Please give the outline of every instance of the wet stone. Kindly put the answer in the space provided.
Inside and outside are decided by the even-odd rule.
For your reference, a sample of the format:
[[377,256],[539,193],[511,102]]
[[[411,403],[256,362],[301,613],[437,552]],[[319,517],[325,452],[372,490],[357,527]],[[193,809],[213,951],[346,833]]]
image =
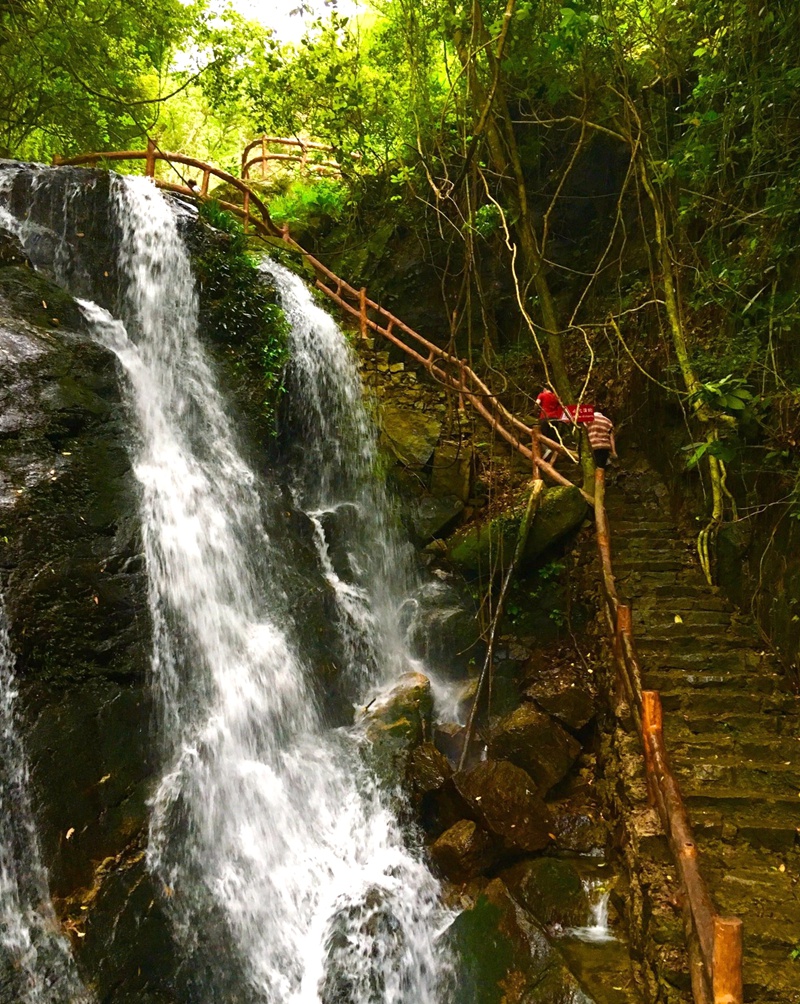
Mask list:
[[525,771],[506,761],[486,760],[470,771],[458,773],[453,777],[456,788],[470,810],[470,814],[498,839],[503,850],[510,853],[539,851],[551,842],[552,820],[550,812],[537,791],[536,784]]
[[430,848],[431,857],[435,865],[444,876],[454,882],[464,882],[484,872],[496,858],[492,840],[488,833],[471,820],[463,819],[445,831]]
[[549,716],[540,711],[531,703],[525,703],[503,719],[493,728],[489,742],[489,753],[493,758],[507,760],[526,771],[531,776],[540,792],[545,793],[565,777],[581,750],[580,744],[561,726]]

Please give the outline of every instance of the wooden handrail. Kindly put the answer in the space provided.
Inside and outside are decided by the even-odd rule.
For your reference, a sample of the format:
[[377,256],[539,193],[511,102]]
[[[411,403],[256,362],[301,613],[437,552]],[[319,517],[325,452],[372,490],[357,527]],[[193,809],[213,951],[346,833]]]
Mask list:
[[[270,161],[297,162],[312,171],[341,171],[341,164],[337,160],[308,161],[308,153],[331,153],[336,148],[327,144],[294,138],[278,137],[264,135],[249,143],[243,150],[241,160],[241,174],[243,179],[248,179],[250,168],[258,164],[262,164],[262,173],[265,164]],[[279,153],[267,149],[274,145],[294,148],[301,151],[301,154]],[[260,147],[260,154],[249,159],[250,151]],[[356,161],[361,159],[360,154],[351,153],[350,158]]]
[[696,938],[703,978],[692,979],[694,1004],[743,1004],[742,945],[742,923],[739,918],[723,917],[717,913],[700,870],[695,840],[679,786],[670,766],[663,734],[663,712],[659,692],[641,689],[641,670],[633,636],[630,608],[619,602],[612,567],[609,526],[605,506],[605,470],[597,469],[594,495],[597,545],[600,557],[603,604],[619,679],[641,738],[649,791],[658,811],[682,886],[684,915],[687,931]]
[[[146,160],[146,175],[152,177],[158,186],[194,198],[200,197],[201,193],[189,185],[178,185],[155,178],[154,170],[156,161],[162,161],[172,165],[178,164],[194,168],[206,174],[212,175],[239,190],[248,201],[257,207],[261,217],[259,230],[271,237],[281,236],[281,231],[273,224],[267,206],[245,182],[225,171],[198,159],[179,154],[159,150],[151,140],[146,151],[129,150],[125,151],[95,152],[69,158],[54,158],[54,165],[59,166],[74,166],[89,165],[94,166],[100,161]],[[237,214],[244,217],[246,224],[253,220],[249,212],[238,210]],[[219,203],[230,210],[234,207],[229,203]]]

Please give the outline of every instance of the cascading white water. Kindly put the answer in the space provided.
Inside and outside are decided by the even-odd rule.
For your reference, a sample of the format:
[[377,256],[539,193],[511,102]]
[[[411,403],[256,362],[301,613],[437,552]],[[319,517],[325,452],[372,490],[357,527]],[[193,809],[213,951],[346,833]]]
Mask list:
[[42,864],[29,796],[28,767],[15,722],[17,686],[4,606],[0,596],[0,989],[14,993],[19,1004],[87,1004],[90,999],[80,982],[66,941],[60,932],[50,900],[46,873]]
[[[362,698],[367,687],[381,688],[406,671],[423,669],[411,655],[405,631],[415,607],[407,547],[403,548],[391,525],[390,505],[376,473],[377,451],[375,428],[366,408],[355,356],[334,320],[315,303],[303,280],[282,266],[267,259],[261,266],[276,284],[282,306],[290,323],[291,393],[293,432],[302,446],[294,471],[294,500],[314,521],[320,561],[337,600],[340,627],[350,656],[348,669]],[[331,558],[331,534],[339,552],[346,552],[346,569],[336,568]]]
[[582,941],[593,942],[607,942],[617,940],[609,926],[609,908],[610,892],[607,880],[597,879],[584,879],[583,883],[589,905],[590,915],[588,925],[569,929],[568,933]]
[[[308,287],[299,277],[273,260],[265,260],[260,268],[275,281],[281,304],[291,325],[291,420],[294,434],[302,445],[293,469],[295,502],[312,518],[320,563],[336,598],[340,630],[349,656],[347,669],[358,698],[368,699],[408,671],[422,672],[430,678],[438,710],[448,718],[456,719],[461,685],[449,685],[414,655],[413,633],[421,633],[418,618],[420,597],[436,589],[436,583],[418,583],[411,562],[412,548],[402,542],[395,529],[391,503],[377,473],[378,457],[376,428],[366,406],[356,356],[332,317],[316,305]],[[331,558],[332,549],[340,555],[338,563]]]
[[[128,280],[122,322],[88,302],[83,307],[101,339],[117,353],[127,376],[138,435],[134,469],[141,484],[143,524],[155,634],[153,674],[160,700],[167,767],[153,802],[149,863],[163,881],[172,913],[188,945],[201,941],[210,930],[237,955],[256,1000],[310,1004],[427,1004],[436,1000],[442,967],[435,939],[446,917],[439,904],[437,884],[417,853],[407,847],[399,825],[359,754],[357,733],[324,731],[306,666],[291,641],[289,605],[277,586],[280,549],[263,530],[257,481],[238,453],[211,370],[196,335],[197,307],[189,260],[170,208],[150,182],[143,179],[114,180],[117,218],[122,230],[120,273]],[[333,424],[326,430],[329,455],[315,496],[304,474],[304,503],[319,509],[329,501],[336,465],[346,479],[350,458]],[[368,650],[400,651],[396,637],[376,637],[390,622],[380,611],[390,601],[362,593],[358,599],[373,635]],[[376,666],[364,666],[356,675],[364,689],[375,681]],[[367,447],[355,463],[359,480],[370,459]],[[382,660],[389,674],[397,659]]]

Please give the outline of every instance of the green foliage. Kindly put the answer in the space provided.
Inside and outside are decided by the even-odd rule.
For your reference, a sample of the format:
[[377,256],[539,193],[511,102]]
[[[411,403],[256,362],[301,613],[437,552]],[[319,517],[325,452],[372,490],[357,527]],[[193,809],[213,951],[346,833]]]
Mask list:
[[288,341],[289,325],[281,308],[275,301],[274,291],[268,284],[247,249],[247,238],[238,220],[212,200],[200,204],[200,218],[215,230],[214,238],[201,240],[193,258],[200,294],[200,321],[213,337],[234,348],[241,366],[256,366],[261,374],[262,413],[273,424],[279,401],[284,392],[284,373],[288,358]]
[[701,383],[697,389],[690,397],[690,403],[697,401],[718,411],[729,413],[735,413],[742,412],[754,397],[746,385],[746,381],[730,374],[715,382]]
[[19,156],[48,160],[55,154],[68,154],[95,149],[124,148],[134,137],[142,138],[157,120],[159,101],[178,85],[166,73],[177,47],[186,41],[201,18],[202,4],[175,0],[128,0],[116,3],[105,0],[8,0],[0,3],[0,156]]
[[347,208],[349,200],[347,187],[340,181],[323,178],[310,181],[301,179],[294,181],[286,193],[273,197],[269,206],[272,219],[278,225],[288,224],[291,229],[299,228],[318,227],[326,221],[340,222]]

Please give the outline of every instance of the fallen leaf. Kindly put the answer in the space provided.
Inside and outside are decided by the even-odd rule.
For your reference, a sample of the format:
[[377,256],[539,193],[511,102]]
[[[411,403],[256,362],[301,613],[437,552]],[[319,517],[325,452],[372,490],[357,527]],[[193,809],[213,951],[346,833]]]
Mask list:
[[98,783],[99,784],[103,784],[111,778],[111,774],[107,774],[101,778]]
[[93,596],[93,600],[96,605],[99,605],[99,599],[97,595]]
[[676,614],[674,617],[674,623],[677,624],[682,624],[683,620],[680,614]]
[[74,827],[70,827],[66,833],[65,838],[66,840],[70,840],[74,834],[75,830]]

